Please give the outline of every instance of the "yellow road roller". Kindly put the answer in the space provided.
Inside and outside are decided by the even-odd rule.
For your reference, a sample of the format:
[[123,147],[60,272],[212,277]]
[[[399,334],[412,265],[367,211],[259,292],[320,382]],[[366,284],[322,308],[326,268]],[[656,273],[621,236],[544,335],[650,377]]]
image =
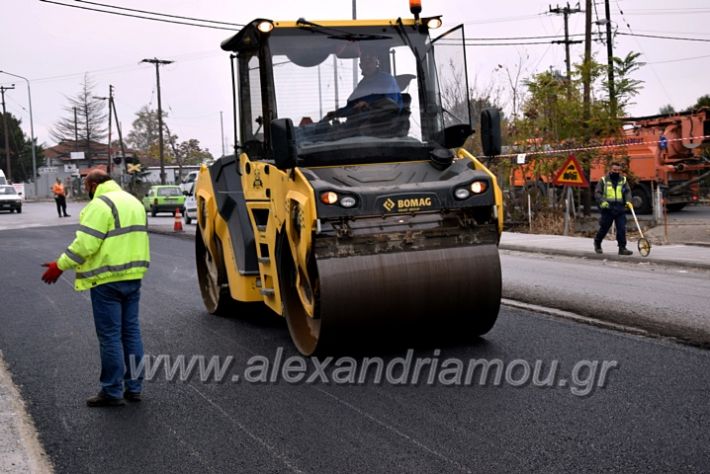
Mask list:
[[[494,175],[462,146],[473,133],[462,25],[437,36],[432,33],[443,24],[440,17],[422,17],[420,2],[409,2],[413,17],[388,20],[299,21],[254,20],[221,44],[230,53],[234,89],[235,153],[200,169],[196,193],[197,208],[196,263],[201,294],[208,312],[238,316],[258,301],[286,319],[293,343],[302,354],[309,355],[358,341],[356,334],[405,333],[416,327],[474,336],[486,333],[495,325],[501,298],[501,274],[498,247],[503,221],[502,195]],[[496,110],[484,110],[476,127],[487,158],[500,154],[500,119]]]

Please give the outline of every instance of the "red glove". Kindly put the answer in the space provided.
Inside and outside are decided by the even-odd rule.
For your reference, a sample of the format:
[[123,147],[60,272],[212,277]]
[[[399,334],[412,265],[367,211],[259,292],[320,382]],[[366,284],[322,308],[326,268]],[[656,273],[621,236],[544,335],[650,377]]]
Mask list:
[[51,284],[55,283],[59,278],[63,272],[62,270],[58,268],[56,261],[55,262],[45,263],[41,265],[48,268],[42,276],[42,280],[47,284]]

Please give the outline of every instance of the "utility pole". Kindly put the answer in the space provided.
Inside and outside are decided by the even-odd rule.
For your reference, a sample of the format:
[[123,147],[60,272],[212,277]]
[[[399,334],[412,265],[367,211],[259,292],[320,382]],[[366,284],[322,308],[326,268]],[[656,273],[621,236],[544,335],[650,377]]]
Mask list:
[[159,146],[160,168],[160,174],[161,184],[165,185],[164,156],[163,125],[160,82],[159,67],[161,65],[167,65],[172,63],[175,61],[165,60],[160,60],[156,58],[151,59],[144,59],[140,62],[150,63],[155,65],[156,72],[157,88],[158,110],[159,134]]
[[31,146],[32,166],[33,172],[33,176],[32,180],[34,184],[34,193],[36,197],[38,193],[37,170],[36,161],[35,139],[33,121],[32,103],[31,94],[30,81],[26,77],[4,71],[0,71],[0,73],[5,74],[22,79],[26,82],[28,95],[29,109],[30,120]]
[[111,175],[112,162],[111,153],[111,143],[112,121],[112,104],[113,100],[112,98],[113,86],[109,85],[109,97],[102,97],[94,96],[95,99],[104,100],[108,101],[108,105],[109,109],[108,114],[108,135],[107,158],[107,174]]
[[92,149],[91,142],[90,137],[91,139],[91,133],[89,117],[90,116],[89,111],[89,105],[88,101],[85,101],[84,104],[85,122],[86,140],[86,151],[88,160],[88,164],[89,168],[93,167]]
[[549,13],[562,14],[564,17],[565,40],[562,41],[558,40],[551,42],[554,44],[564,44],[566,51],[566,74],[568,94],[570,96],[571,73],[570,46],[572,44],[579,44],[583,42],[579,40],[569,40],[569,29],[568,24],[569,16],[572,14],[581,12],[578,3],[575,8],[571,8],[568,2],[565,8],[561,8],[558,6],[554,9],[549,5]]
[[12,183],[11,172],[11,163],[9,143],[8,121],[6,111],[5,98],[5,91],[15,89],[14,84],[9,87],[0,86],[0,93],[2,97],[1,102],[2,100],[3,125],[4,131],[4,146],[6,154],[6,163],[7,179]]
[[108,139],[107,156],[108,160],[107,171],[110,177],[113,165],[111,153],[112,149],[111,141],[112,135],[112,120],[113,98],[113,86],[109,84],[109,96],[108,100],[109,104],[109,114],[108,118],[109,122],[108,129]]
[[611,20],[609,0],[605,0],[606,33],[607,51],[608,77],[609,96],[610,104],[610,112],[613,119],[617,118],[617,105],[614,80],[613,55],[613,43],[611,27],[612,25]]
[[77,112],[77,108],[73,106],[74,120],[74,126],[75,138],[74,145],[75,151],[78,151],[78,127]]
[[112,94],[110,98],[111,102],[114,116],[119,139],[119,143],[122,157],[121,156],[120,171],[120,177],[121,185],[124,185],[123,180],[125,169],[125,164],[126,156],[125,151],[120,124],[118,118],[114,99]]
[[[591,98],[591,77],[592,43],[592,0],[586,0],[585,5],[585,47],[584,62],[582,71],[583,83],[583,115],[584,145],[586,146],[590,138]],[[591,189],[588,187],[583,189],[582,198],[584,215],[587,216],[591,214]],[[585,163],[583,159],[583,170],[589,183],[590,171],[591,163]]]

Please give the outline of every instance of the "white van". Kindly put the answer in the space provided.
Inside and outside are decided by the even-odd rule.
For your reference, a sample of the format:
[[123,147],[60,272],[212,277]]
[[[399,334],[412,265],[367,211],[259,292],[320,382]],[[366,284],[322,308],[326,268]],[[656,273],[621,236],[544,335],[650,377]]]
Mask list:
[[194,219],[195,223],[197,220],[197,208],[195,194],[197,184],[197,180],[195,180],[190,187],[185,200],[184,207],[184,220],[187,225],[191,224]]
[[189,172],[182,181],[180,186],[182,193],[189,192],[199,173],[199,170],[195,170]]

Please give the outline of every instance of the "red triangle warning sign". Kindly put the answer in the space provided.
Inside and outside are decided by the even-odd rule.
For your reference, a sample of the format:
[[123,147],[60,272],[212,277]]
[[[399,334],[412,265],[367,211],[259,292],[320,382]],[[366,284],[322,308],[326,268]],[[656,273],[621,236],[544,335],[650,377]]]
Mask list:
[[563,165],[558,171],[553,181],[554,185],[565,186],[588,187],[589,185],[581,166],[577,159],[572,155],[570,155]]

